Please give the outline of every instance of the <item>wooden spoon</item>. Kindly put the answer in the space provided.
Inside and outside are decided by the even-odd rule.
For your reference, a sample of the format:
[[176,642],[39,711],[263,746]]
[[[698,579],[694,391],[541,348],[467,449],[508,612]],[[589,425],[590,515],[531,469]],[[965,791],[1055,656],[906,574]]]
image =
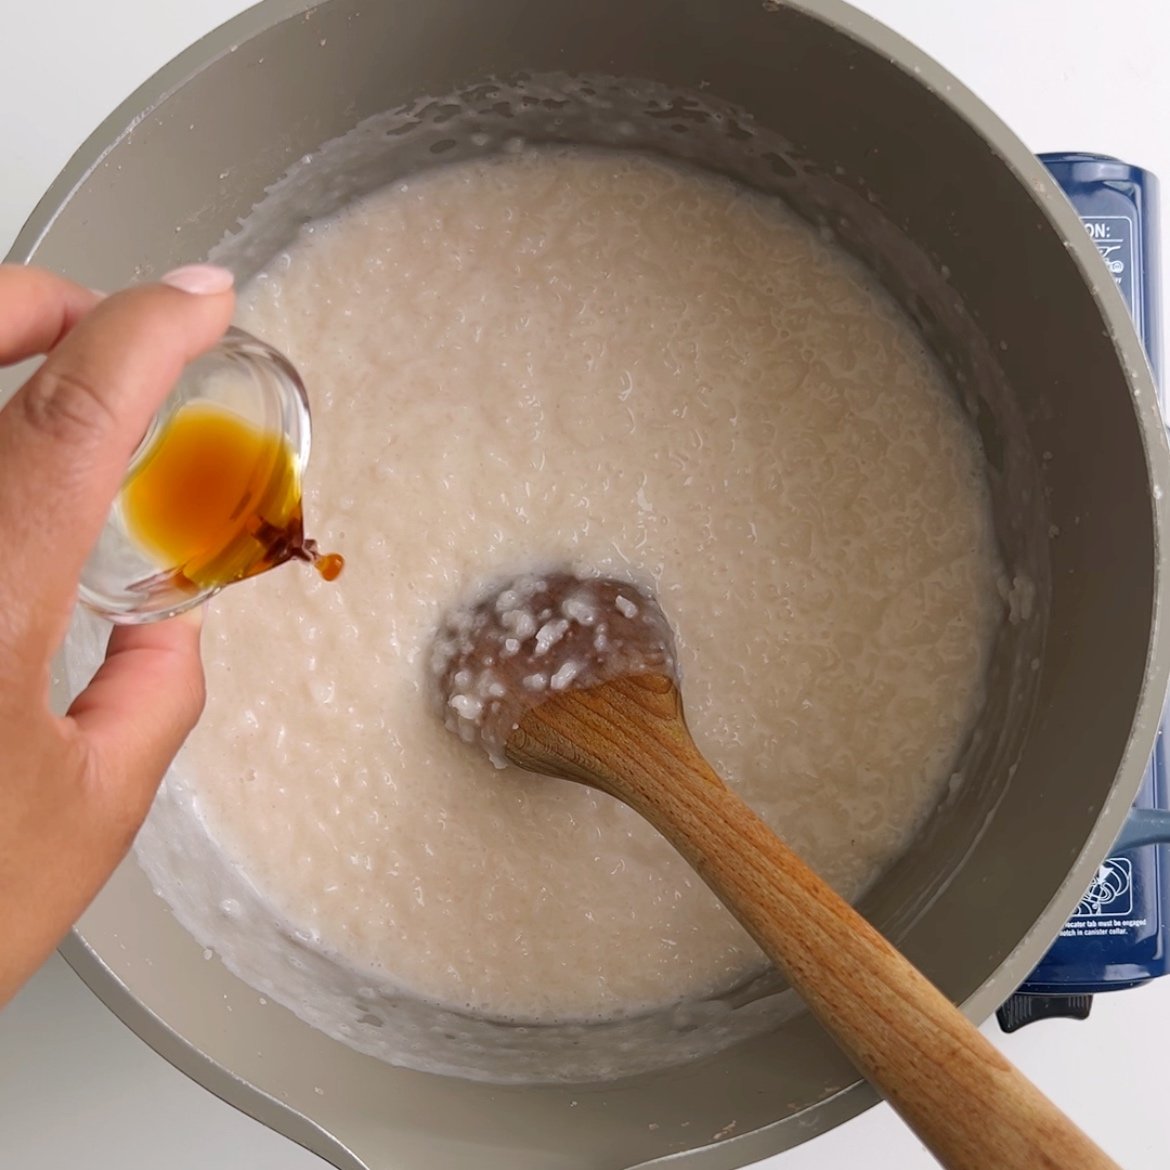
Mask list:
[[551,574],[516,579],[472,608],[452,613],[436,641],[433,665],[449,727],[484,747],[496,762],[581,783],[615,796],[651,823],[683,855],[803,997],[819,1021],[945,1167],[955,1170],[1118,1170],[1117,1165],[1016,1069],[918,970],[794,854],[719,777],[694,745],[685,723],[670,628],[652,596],[627,582]]

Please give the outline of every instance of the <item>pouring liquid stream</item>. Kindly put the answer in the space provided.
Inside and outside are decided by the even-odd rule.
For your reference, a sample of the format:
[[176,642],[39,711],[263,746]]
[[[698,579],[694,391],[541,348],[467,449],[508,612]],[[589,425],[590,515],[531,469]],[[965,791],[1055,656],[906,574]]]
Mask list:
[[308,561],[327,582],[336,579],[345,565],[339,553],[321,553],[315,541],[304,536],[302,492],[293,452],[283,435],[257,427],[228,409],[208,403],[188,403],[167,420],[122,489],[120,503],[128,531],[149,556],[168,568],[175,583],[197,589],[222,586],[260,574],[290,560]]

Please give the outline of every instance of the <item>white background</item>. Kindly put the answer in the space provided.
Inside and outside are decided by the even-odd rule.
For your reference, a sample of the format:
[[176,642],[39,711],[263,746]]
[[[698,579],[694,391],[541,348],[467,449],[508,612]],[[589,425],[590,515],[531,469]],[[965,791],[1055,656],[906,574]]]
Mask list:
[[[111,1016],[56,957],[0,1017],[0,1170],[85,1166],[89,1170],[148,1170],[325,1170],[324,1163],[220,1102],[167,1065]],[[861,6],[928,50],[999,112],[1033,149],[1101,150],[1149,167],[1170,183],[1170,3],[1154,0],[864,0]],[[69,155],[101,119],[156,68],[208,30],[246,6],[237,0],[6,0],[0,26],[5,58],[0,73],[0,255]],[[1046,1022],[1005,1040],[992,1025],[986,1029],[1024,1070],[1129,1170],[1163,1170],[1170,1165],[1170,978],[1141,990],[1098,999],[1088,1023]],[[884,1106],[768,1164],[774,1170],[920,1170],[935,1164]]]

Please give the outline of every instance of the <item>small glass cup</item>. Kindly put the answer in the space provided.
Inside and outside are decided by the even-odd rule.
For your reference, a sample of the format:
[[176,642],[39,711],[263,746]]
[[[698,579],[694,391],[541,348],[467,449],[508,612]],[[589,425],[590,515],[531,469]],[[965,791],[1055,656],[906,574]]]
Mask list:
[[[181,407],[198,402],[225,408],[263,432],[283,437],[290,450],[297,479],[302,479],[310,454],[311,420],[307,393],[298,372],[280,352],[240,329],[231,327],[214,349],[189,364],[148,429],[131,459],[123,484],[130,481],[146,459],[167,422]],[[137,624],[169,618],[197,606],[218,592],[224,585],[200,587],[186,580],[180,566],[161,563],[130,531],[120,491],[96,545],[82,571],[79,594],[81,602],[101,616],[116,624]]]

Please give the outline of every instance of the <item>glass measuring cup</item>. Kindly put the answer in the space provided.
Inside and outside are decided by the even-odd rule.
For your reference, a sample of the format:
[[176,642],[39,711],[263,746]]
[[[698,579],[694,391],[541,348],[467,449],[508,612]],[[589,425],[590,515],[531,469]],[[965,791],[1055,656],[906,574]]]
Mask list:
[[[233,326],[212,350],[189,364],[137,447],[103,529],[81,575],[79,597],[86,606],[114,623],[135,624],[171,617],[204,602],[228,584],[294,558],[314,559],[313,544],[304,541],[300,525],[300,487],[310,454],[311,418],[306,390],[295,368],[278,350]],[[227,558],[220,575],[192,572],[189,554],[168,556],[137,530],[131,510],[133,485],[158,455],[173,421],[184,411],[189,419],[197,410],[220,416],[242,433],[268,437],[265,456],[257,450],[248,474],[252,494],[280,490],[295,513],[286,532],[268,531],[246,538],[243,528],[256,501],[242,491],[230,514],[240,522],[222,530],[223,549],[203,548],[199,553],[204,563],[232,547],[237,555]],[[202,501],[190,498],[185,504],[195,512]],[[262,556],[258,541],[266,542],[266,556]],[[230,492],[232,486],[221,482],[217,487]]]

